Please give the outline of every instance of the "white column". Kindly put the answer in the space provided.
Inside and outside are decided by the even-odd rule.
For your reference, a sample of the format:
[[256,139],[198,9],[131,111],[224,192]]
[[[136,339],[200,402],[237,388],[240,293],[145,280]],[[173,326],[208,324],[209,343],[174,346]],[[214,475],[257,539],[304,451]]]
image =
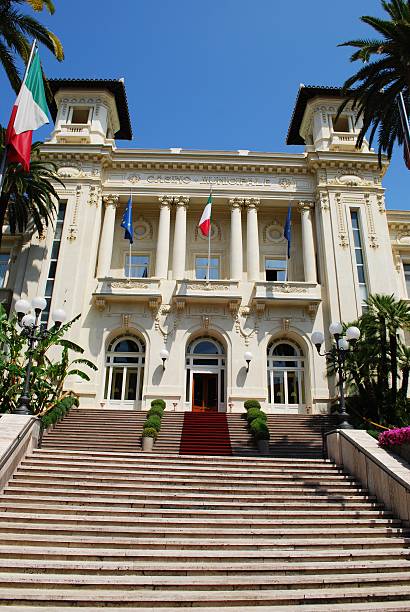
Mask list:
[[97,272],[97,278],[107,278],[110,274],[113,243],[115,226],[116,210],[118,202],[118,196],[114,195],[108,195],[103,198],[105,206],[105,211],[99,249]]
[[176,211],[174,231],[172,268],[173,272],[173,278],[176,280],[182,280],[185,276],[186,243],[186,229],[187,207],[189,200],[189,198],[182,196],[176,196],[174,199],[174,204],[176,207]]
[[260,200],[256,198],[251,198],[249,199],[245,199],[245,204],[247,208],[247,273],[249,281],[256,281],[260,280],[260,259],[259,242],[258,225],[257,208],[260,202]]
[[159,197],[160,205],[159,223],[157,241],[155,277],[166,279],[168,276],[169,248],[170,236],[170,209],[172,201],[172,197]]
[[309,202],[299,202],[299,208],[301,216],[302,240],[302,247],[304,271],[304,278],[305,282],[316,283],[317,281],[314,240],[313,231],[311,209],[313,208],[313,204]]
[[243,254],[242,231],[241,210],[244,200],[239,198],[235,198],[228,201],[231,207],[231,219],[230,238],[231,242],[230,247],[230,278],[234,280],[242,280],[243,270]]

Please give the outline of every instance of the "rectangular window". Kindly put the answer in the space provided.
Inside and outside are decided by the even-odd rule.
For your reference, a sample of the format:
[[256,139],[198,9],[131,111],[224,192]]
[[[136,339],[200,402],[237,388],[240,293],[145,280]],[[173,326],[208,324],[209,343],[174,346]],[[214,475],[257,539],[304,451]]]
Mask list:
[[62,234],[66,210],[66,202],[59,202],[56,224],[52,246],[51,251],[51,256],[46,284],[44,297],[46,298],[47,305],[42,314],[41,319],[41,323],[46,324],[49,318],[51,302],[52,298],[55,280],[58,258],[60,250]]
[[[197,256],[195,262],[195,273],[196,279],[201,280],[206,280],[208,271],[208,258],[201,256]],[[219,271],[220,263],[218,257],[211,257],[209,263],[209,279],[216,280],[220,278],[220,269]]]
[[5,286],[6,276],[8,270],[10,255],[9,253],[0,253],[0,288],[4,287]]
[[407,297],[410,298],[410,264],[408,263],[404,263],[406,264],[403,264],[405,278],[407,293]]
[[336,132],[350,132],[350,125],[348,116],[345,115],[339,116],[336,121],[336,115],[332,116],[333,131]]
[[71,123],[74,124],[87,124],[89,120],[91,108],[89,107],[72,107],[71,112]]
[[275,259],[265,258],[265,269],[266,281],[282,281],[282,282],[286,280],[286,260],[282,259]]
[[149,255],[131,255],[131,260],[129,254],[126,254],[125,261],[125,266],[124,273],[126,277],[137,278],[148,278],[150,272],[149,267],[150,263],[150,259]]
[[353,237],[355,259],[357,274],[359,289],[359,293],[362,304],[363,305],[368,296],[365,265],[362,247],[362,243],[358,211],[351,210],[351,218]]

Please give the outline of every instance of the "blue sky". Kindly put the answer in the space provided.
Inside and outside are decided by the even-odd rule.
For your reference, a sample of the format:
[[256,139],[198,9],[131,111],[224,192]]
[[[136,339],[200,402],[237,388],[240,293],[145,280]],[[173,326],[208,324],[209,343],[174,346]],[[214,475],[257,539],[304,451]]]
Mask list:
[[[240,149],[281,152],[302,152],[304,147],[289,147],[284,143],[299,84],[340,85],[356,66],[349,63],[349,49],[337,48],[337,43],[353,38],[372,37],[371,29],[358,21],[362,14],[383,15],[379,0],[345,0],[341,3],[325,0],[204,0],[64,0],[55,0],[57,11],[52,17],[45,14],[40,18],[63,40],[66,58],[60,65],[46,49],[41,50],[42,61],[48,77],[125,78],[134,137],[132,143],[122,142],[118,145],[145,148],[181,147],[195,149],[233,150]],[[388,208],[407,209],[410,174],[403,164],[401,150],[397,150],[384,181]],[[0,122],[6,124],[14,97],[4,76],[0,73],[1,102]],[[38,133],[44,138],[48,130]]]

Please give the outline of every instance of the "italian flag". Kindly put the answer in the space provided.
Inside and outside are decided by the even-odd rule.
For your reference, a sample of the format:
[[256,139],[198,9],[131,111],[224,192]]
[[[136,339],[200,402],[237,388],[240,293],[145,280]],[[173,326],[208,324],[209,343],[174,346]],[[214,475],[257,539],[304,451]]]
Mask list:
[[211,224],[212,197],[210,194],[207,203],[205,207],[198,225],[201,231],[204,236],[208,236],[210,230]]
[[21,163],[25,171],[29,172],[30,166],[30,159],[32,139],[32,132],[48,122],[48,109],[45,94],[42,74],[38,52],[36,50],[14,105],[12,111],[6,134],[6,144],[8,148],[8,161]]

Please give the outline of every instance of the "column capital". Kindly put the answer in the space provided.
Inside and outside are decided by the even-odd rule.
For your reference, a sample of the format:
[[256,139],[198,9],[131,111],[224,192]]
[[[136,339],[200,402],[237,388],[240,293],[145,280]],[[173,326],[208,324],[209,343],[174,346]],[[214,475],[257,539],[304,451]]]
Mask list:
[[243,198],[235,197],[237,198],[233,198],[229,199],[229,204],[232,210],[233,209],[237,209],[242,207],[244,203],[244,199]]
[[244,202],[246,207],[249,209],[258,209],[260,205],[260,200],[261,199],[252,197],[250,198],[245,198]]
[[160,196],[158,199],[160,203],[160,208],[166,208],[170,209],[171,206],[173,201],[173,196]]
[[110,194],[109,195],[103,196],[103,201],[105,205],[105,207],[111,206],[115,208],[117,207],[119,199],[119,197],[118,195]]
[[298,208],[301,213],[307,212],[313,209],[314,207],[314,203],[310,201],[299,201],[298,204]]
[[185,196],[174,196],[173,199],[173,204],[178,207],[188,207],[189,201],[189,197]]

